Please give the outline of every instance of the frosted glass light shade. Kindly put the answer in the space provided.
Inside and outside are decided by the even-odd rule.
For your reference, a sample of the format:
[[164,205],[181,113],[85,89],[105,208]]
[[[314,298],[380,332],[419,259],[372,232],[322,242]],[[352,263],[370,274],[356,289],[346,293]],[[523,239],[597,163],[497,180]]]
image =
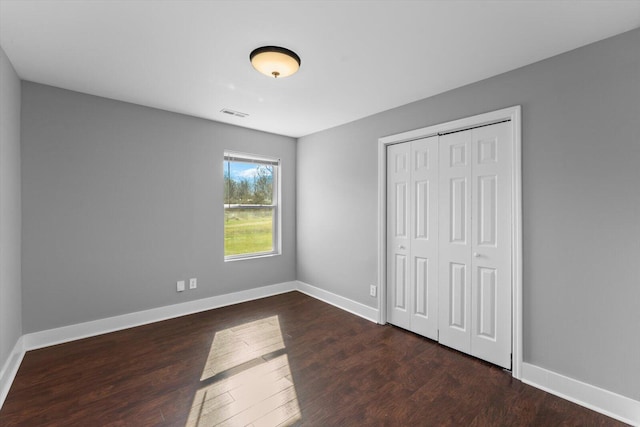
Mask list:
[[299,56],[292,51],[281,47],[273,46],[266,46],[258,48],[251,52],[250,56],[250,60],[254,68],[261,73],[273,78],[281,78],[289,76],[298,71],[301,63]]

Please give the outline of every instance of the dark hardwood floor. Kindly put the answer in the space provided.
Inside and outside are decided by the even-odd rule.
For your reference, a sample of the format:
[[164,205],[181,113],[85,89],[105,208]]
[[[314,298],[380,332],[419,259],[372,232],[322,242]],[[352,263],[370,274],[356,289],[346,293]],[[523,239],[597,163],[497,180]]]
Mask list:
[[297,292],[281,295],[33,351],[27,352],[0,414],[0,426],[247,426],[307,425],[318,426],[441,426],[607,426],[622,425],[614,420],[514,380],[508,372],[392,326],[380,326]]

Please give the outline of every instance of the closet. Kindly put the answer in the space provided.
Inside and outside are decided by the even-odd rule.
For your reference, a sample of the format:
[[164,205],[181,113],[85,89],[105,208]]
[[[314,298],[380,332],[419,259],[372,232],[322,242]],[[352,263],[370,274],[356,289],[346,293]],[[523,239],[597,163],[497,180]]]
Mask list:
[[430,136],[387,146],[386,165],[386,244],[387,322],[438,341],[443,344],[506,368],[511,368],[512,310],[512,246],[512,122],[504,122]]

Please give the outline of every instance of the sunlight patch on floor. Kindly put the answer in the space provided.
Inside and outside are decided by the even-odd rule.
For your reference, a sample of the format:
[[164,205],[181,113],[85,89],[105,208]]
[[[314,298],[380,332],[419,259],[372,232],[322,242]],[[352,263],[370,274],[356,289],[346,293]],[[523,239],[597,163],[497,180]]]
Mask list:
[[277,315],[264,319],[239,325],[216,333],[201,378],[203,386],[195,395],[186,427],[202,426],[289,426],[302,418]]

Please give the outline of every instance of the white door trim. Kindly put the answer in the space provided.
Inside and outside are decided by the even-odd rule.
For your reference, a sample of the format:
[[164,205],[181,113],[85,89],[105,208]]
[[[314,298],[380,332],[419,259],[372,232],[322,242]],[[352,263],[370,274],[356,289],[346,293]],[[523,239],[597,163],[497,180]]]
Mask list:
[[485,125],[507,120],[512,121],[512,158],[513,166],[512,189],[512,267],[512,376],[520,380],[523,359],[522,346],[522,173],[521,150],[521,105],[495,111],[384,137],[378,139],[378,288],[379,292],[378,307],[379,316],[378,323],[385,324],[386,320],[386,194],[386,146],[448,132]]

